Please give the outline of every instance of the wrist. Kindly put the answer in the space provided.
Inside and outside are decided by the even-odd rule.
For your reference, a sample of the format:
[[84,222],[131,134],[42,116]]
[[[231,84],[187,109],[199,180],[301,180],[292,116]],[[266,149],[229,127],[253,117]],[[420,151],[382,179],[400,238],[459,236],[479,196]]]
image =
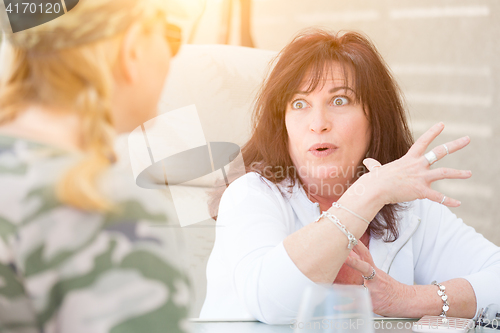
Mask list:
[[404,316],[412,318],[419,318],[423,316],[420,308],[422,300],[418,297],[419,295],[415,285],[405,285],[404,296],[402,299],[404,303],[400,305],[405,315]]
[[360,178],[346,190],[336,203],[340,206],[332,205],[328,211],[330,213],[338,217],[357,238],[363,234],[370,223],[383,206],[377,198],[377,192],[371,187],[366,186],[365,181]]
[[366,207],[370,211],[374,212],[373,216],[377,214],[384,206],[386,203],[383,198],[380,187],[374,182],[373,175],[370,176],[366,173],[350,186],[338,202],[348,199],[349,200],[353,200],[359,203],[362,207]]
[[417,293],[413,285],[409,285],[393,280],[391,283],[395,285],[396,287],[393,292],[392,297],[388,311],[381,315],[392,317],[402,317],[415,318],[420,317],[414,312],[415,306],[415,301]]
[[433,285],[411,285],[411,295],[407,298],[408,302],[408,307],[406,310],[408,311],[409,317],[418,318],[427,315],[437,316],[441,314],[441,310],[443,303],[436,293],[438,288]]

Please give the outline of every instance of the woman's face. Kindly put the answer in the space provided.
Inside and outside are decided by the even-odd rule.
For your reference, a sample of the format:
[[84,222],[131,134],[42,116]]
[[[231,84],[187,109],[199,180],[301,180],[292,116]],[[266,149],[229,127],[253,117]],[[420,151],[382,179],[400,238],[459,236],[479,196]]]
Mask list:
[[334,182],[343,186],[332,190],[337,194],[346,190],[344,185],[359,173],[358,167],[366,154],[370,143],[371,131],[369,121],[360,103],[355,103],[355,96],[354,88],[347,85],[349,80],[345,80],[341,66],[337,63],[333,63],[330,76],[322,81],[315,90],[308,94],[306,92],[309,81],[307,76],[301,86],[287,106],[285,119],[289,142],[289,153],[302,181],[306,184],[321,180],[326,181],[335,178],[341,180]]
[[171,59],[171,53],[165,34],[166,26],[166,22],[159,22],[148,36],[148,40],[144,45],[145,47],[144,52],[145,56],[142,58],[143,62],[143,80],[142,85],[145,89],[144,94],[149,95],[151,107],[147,109],[153,112],[148,118],[149,119],[157,115],[157,107],[169,68]]
[[134,54],[134,58],[129,61],[133,79],[128,81],[127,85],[123,85],[116,97],[120,106],[115,111],[116,115],[114,117],[116,129],[120,132],[128,132],[147,121],[157,116],[157,107],[169,68],[171,58],[171,54],[169,46],[165,36],[165,24],[162,22],[158,22],[149,33],[142,32],[133,43],[137,50]]

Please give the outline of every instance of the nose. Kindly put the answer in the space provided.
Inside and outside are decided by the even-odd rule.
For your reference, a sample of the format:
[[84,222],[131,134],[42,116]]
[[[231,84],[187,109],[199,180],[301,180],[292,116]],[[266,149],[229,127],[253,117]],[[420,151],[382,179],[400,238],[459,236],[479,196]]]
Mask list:
[[322,107],[318,107],[313,109],[310,120],[309,125],[311,131],[318,134],[330,131],[332,127],[332,124],[327,114],[327,110]]

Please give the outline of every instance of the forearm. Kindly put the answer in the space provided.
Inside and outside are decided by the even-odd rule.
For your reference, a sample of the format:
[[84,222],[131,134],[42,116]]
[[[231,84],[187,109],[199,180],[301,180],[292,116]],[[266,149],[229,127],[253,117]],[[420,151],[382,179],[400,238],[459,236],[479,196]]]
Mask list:
[[[337,274],[350,252],[347,238],[330,220],[323,218],[317,223],[312,223],[290,235],[284,241],[284,246],[288,254],[299,270],[311,280],[318,283],[332,283],[335,279]],[[369,180],[361,178],[350,187],[339,200],[338,202],[370,221],[371,221],[384,204],[379,200],[377,191],[370,186]],[[350,213],[342,209],[330,208],[329,212],[337,216],[343,225],[358,239],[363,235],[367,228],[368,224]]]
[[[476,297],[473,288],[467,280],[461,278],[457,278],[443,282],[438,282],[446,287],[445,292],[448,298],[449,308],[446,316],[465,318],[474,318],[476,310]],[[427,315],[439,315],[442,313],[443,301],[437,293],[438,287],[434,285],[415,285],[410,287],[411,291],[411,295],[405,302],[407,305],[403,307],[402,311],[404,316],[418,318]]]

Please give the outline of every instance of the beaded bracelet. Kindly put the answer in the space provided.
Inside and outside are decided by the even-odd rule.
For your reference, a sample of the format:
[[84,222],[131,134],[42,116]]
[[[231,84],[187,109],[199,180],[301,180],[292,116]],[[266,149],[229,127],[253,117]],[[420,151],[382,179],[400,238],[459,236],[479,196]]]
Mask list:
[[346,207],[341,205],[340,203],[336,202],[335,201],[332,205],[332,207],[333,207],[346,210],[348,212],[360,219],[367,223],[369,226],[370,222],[371,221],[369,221],[358,214],[354,212]]
[[356,246],[358,242],[352,233],[350,233],[347,229],[340,221],[336,216],[326,211],[325,211],[313,222],[317,222],[324,217],[325,217],[336,225],[341,231],[348,239],[348,244],[347,248],[350,250],[355,246]]
[[448,321],[446,317],[446,313],[449,309],[448,297],[447,296],[445,293],[446,286],[445,288],[445,286],[438,283],[436,282],[438,281],[433,281],[432,284],[438,286],[439,290],[438,288],[437,294],[439,295],[443,302],[442,311],[441,317],[443,317],[443,320],[441,320],[445,323]]

